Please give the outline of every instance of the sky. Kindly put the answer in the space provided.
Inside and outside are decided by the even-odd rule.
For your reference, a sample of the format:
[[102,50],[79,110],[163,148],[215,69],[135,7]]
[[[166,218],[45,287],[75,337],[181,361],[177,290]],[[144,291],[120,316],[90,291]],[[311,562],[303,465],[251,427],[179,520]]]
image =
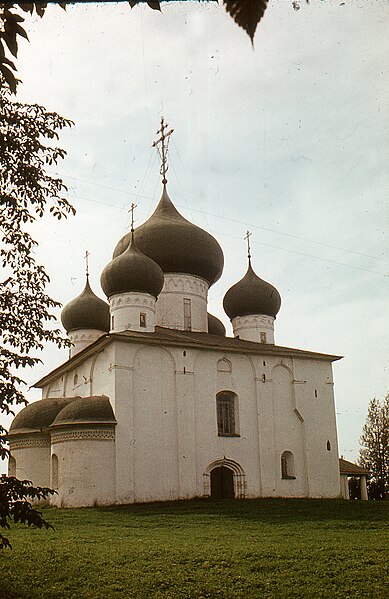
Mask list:
[[[295,11],[290,0],[271,0],[254,38],[254,46],[221,5],[177,1],[164,6],[161,13],[140,5],[131,10],[127,2],[68,6],[67,11],[50,5],[43,20],[35,17],[26,21],[30,42],[20,42],[18,101],[40,104],[74,121],[74,127],[61,133],[60,145],[67,150],[67,158],[54,170],[66,183],[77,214],[65,222],[46,217],[32,229],[39,244],[36,254],[51,277],[49,293],[64,304],[83,291],[85,276],[84,251],[89,250],[92,289],[103,297],[98,279],[118,240],[129,230],[131,202],[136,203],[135,225],[142,223],[153,211],[161,194],[158,157],[152,146],[162,114],[174,130],[170,147],[168,189],[172,200],[185,217],[215,235],[225,254],[224,274],[209,293],[209,310],[223,320],[229,335],[233,332],[221,304],[226,290],[244,275],[247,266],[245,232],[252,231],[252,263],[257,274],[277,287],[283,300],[275,325],[276,344],[345,356],[334,364],[335,393],[340,455],[354,462],[358,456],[360,436],[371,398],[382,399],[389,390],[388,373],[389,349],[388,295],[389,277],[388,235],[389,225],[389,89],[388,85],[389,47],[387,32],[389,5],[385,0],[314,0]],[[23,374],[29,386],[66,359],[67,352],[50,345],[42,354],[43,364]],[[29,390],[29,401],[40,399],[39,389]]]

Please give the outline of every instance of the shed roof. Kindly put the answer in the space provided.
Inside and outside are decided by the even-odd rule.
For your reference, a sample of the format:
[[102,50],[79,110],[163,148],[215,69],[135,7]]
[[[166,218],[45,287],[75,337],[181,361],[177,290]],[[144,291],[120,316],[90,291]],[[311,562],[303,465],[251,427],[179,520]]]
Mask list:
[[339,461],[340,475],[357,476],[370,474],[369,471],[357,465],[342,458],[340,458]]

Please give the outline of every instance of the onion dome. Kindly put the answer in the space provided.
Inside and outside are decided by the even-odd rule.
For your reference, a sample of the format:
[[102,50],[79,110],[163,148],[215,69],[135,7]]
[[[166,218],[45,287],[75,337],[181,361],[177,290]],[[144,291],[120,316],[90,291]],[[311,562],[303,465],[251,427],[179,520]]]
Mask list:
[[[140,250],[159,264],[164,273],[179,273],[188,274],[200,277],[206,280],[210,286],[219,279],[223,271],[224,259],[222,250],[216,239],[207,232],[186,220],[177,210],[170,199],[165,184],[161,199],[154,212],[149,219],[135,230],[135,239]],[[114,258],[122,254],[130,243],[131,235],[127,234],[118,243],[113,254]]]
[[164,284],[164,278],[163,273],[159,265],[152,259],[140,251],[135,243],[133,229],[130,233],[129,244],[122,253],[118,254],[104,269],[101,276],[101,286],[108,298],[115,294],[129,292],[136,292],[147,293],[157,298]]
[[117,424],[108,396],[91,396],[87,397],[78,397],[59,412],[51,426],[61,426],[77,424],[86,424],[90,423],[97,424]]
[[63,309],[61,315],[61,321],[67,333],[80,329],[91,329],[108,332],[110,324],[109,306],[106,302],[93,293],[89,284],[89,278],[87,274],[86,284],[82,293],[66,305]]
[[215,335],[226,336],[226,330],[222,321],[213,315],[209,313],[207,313],[208,321],[208,333],[211,334]]
[[24,408],[17,414],[12,423],[9,430],[9,436],[16,434],[38,432],[51,425],[53,421],[61,410],[70,403],[74,401],[75,398],[49,398],[37,401],[30,404]]
[[279,293],[275,287],[258,277],[253,270],[251,264],[250,259],[248,269],[244,277],[227,291],[224,297],[223,304],[224,310],[231,320],[236,316],[257,315],[267,315],[275,318],[281,306],[281,298]]

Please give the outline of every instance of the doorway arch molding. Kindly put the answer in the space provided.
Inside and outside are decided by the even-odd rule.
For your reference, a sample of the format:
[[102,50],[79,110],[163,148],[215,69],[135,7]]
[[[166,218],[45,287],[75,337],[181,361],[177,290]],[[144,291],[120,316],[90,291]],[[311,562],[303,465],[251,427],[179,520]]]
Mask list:
[[215,460],[208,464],[203,474],[204,492],[204,496],[210,497],[211,493],[211,471],[220,467],[228,468],[233,471],[234,490],[235,498],[238,499],[246,497],[246,475],[241,465],[237,462],[224,456],[224,457]]

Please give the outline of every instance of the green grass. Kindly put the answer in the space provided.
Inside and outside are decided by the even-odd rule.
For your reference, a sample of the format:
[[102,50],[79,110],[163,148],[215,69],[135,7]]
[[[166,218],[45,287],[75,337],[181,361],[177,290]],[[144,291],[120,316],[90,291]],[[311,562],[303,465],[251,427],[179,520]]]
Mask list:
[[368,502],[325,500],[298,500],[264,499],[216,503],[204,500],[107,508],[81,509],[45,509],[44,514],[55,527],[55,531],[41,531],[14,526],[8,535],[15,549],[0,551],[0,597],[8,599],[21,598],[172,598],[282,598],[286,597],[343,598],[389,598],[389,589],[385,585],[385,570],[388,560],[388,536],[385,528],[389,512],[389,502]]

